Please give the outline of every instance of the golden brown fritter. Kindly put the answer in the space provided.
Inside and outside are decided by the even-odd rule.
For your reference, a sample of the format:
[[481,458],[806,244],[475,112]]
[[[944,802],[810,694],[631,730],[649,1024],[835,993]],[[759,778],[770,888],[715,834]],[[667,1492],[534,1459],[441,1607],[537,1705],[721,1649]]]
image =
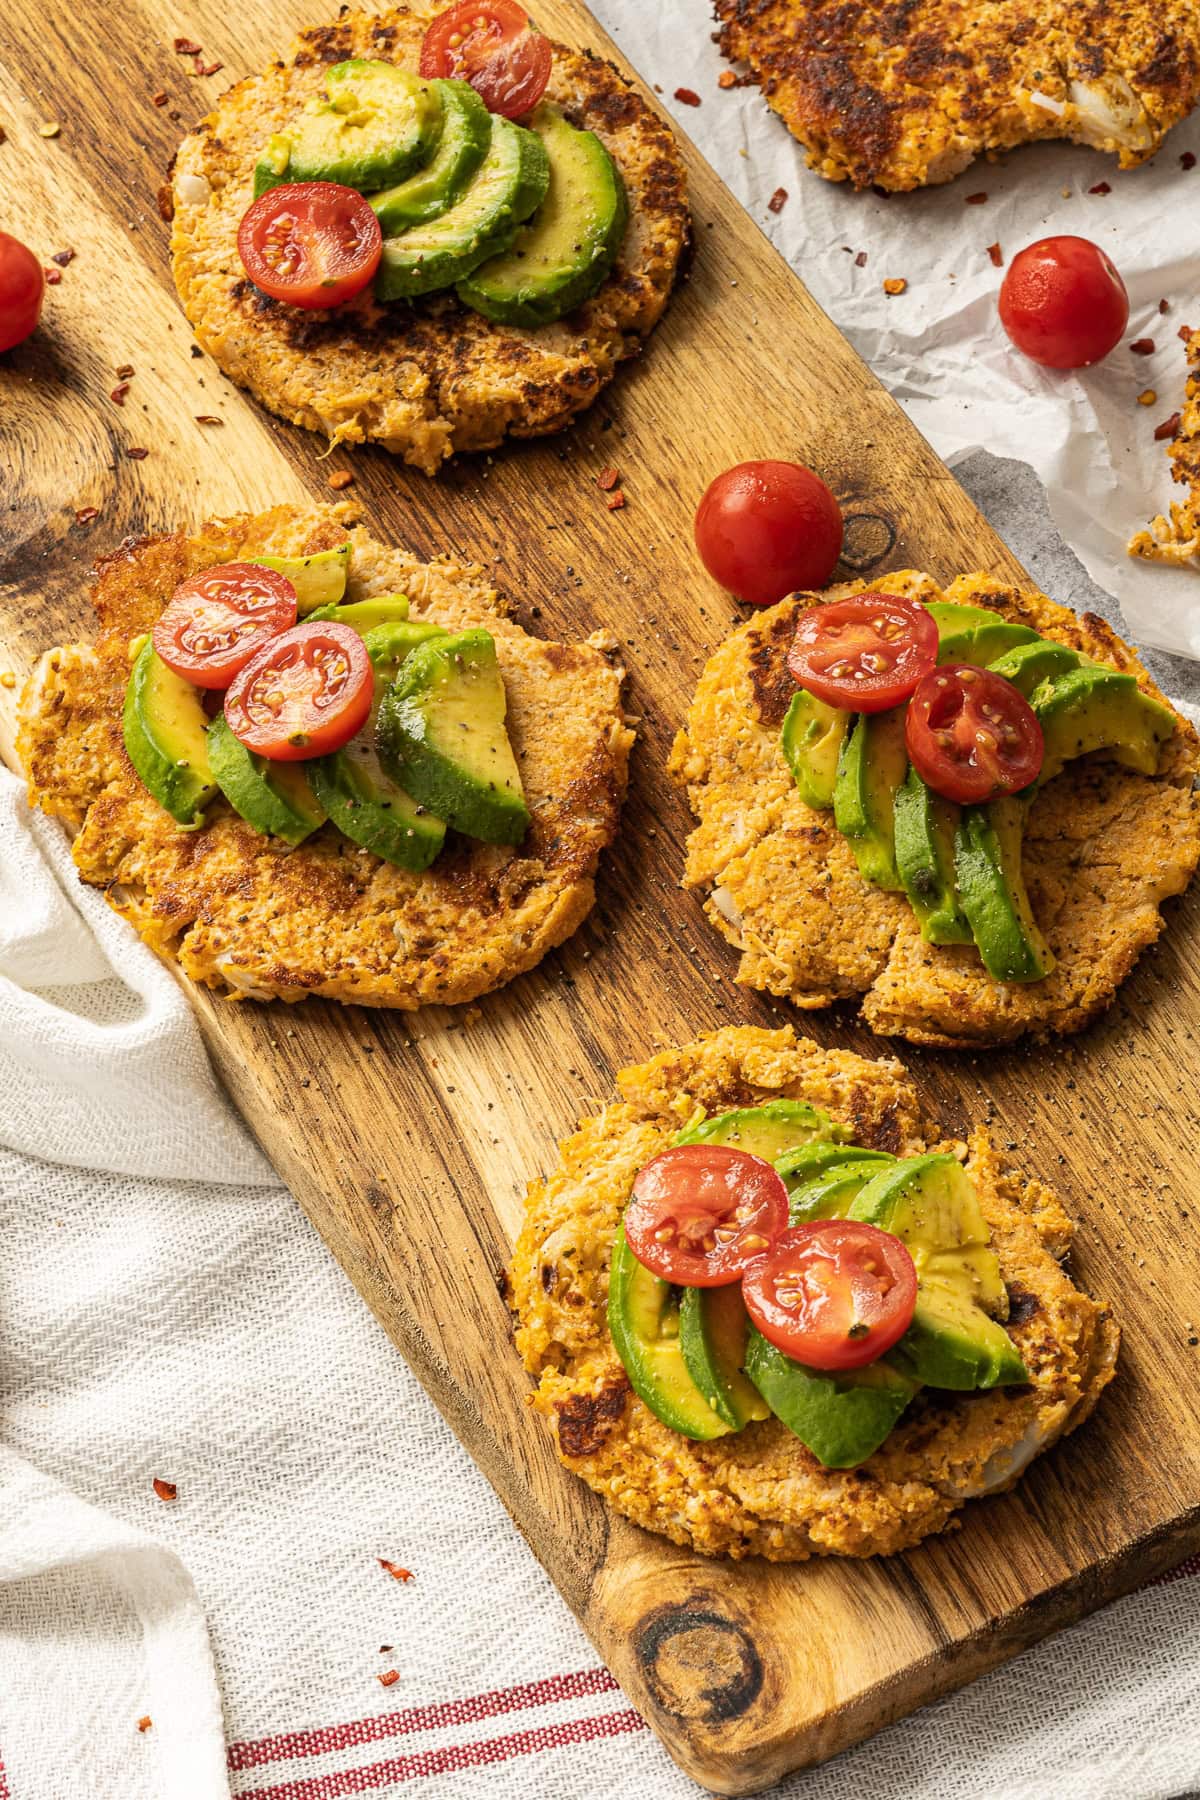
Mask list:
[[1077,1030],[1106,1007],[1141,952],[1162,930],[1160,903],[1185,888],[1200,860],[1200,802],[1192,789],[1200,766],[1200,739],[1181,717],[1153,779],[1092,757],[1072,762],[1033,799],[1025,825],[1024,870],[1034,912],[1058,962],[1047,978],[1023,984],[993,981],[973,946],[927,945],[905,895],[869,886],[830,813],[813,811],[801,800],[780,746],[780,726],[795,687],[784,663],[801,609],[836,595],[875,587],[920,598],[987,607],[1136,676],[1146,691],[1162,698],[1135,656],[1096,614],[1075,615],[1036,592],[1018,590],[982,574],[959,576],[944,593],[923,573],[904,571],[819,594],[793,597],[744,624],[717,649],[701,676],[685,729],[676,738],[669,770],[687,790],[698,825],[689,838],[684,885],[710,890],[704,909],[720,932],[742,952],[737,980],[810,1009],[861,996],[863,1017],[876,1032],[949,1047],[1006,1043],[1029,1031],[1039,1036]]
[[1168,448],[1174,481],[1189,489],[1186,500],[1171,503],[1168,517],[1159,514],[1148,529],[1135,535],[1128,546],[1129,554],[1149,560],[1182,566],[1200,559],[1200,330],[1193,330],[1188,340],[1187,357],[1189,372],[1177,430]]
[[[32,801],[76,831],[73,854],[84,880],[105,888],[107,898],[153,949],[176,959],[190,978],[234,997],[300,999],[312,993],[346,1002],[402,1008],[471,1000],[531,968],[575,930],[592,906],[597,858],[616,836],[632,739],[621,705],[622,672],[597,647],[535,640],[512,622],[479,568],[446,560],[427,566],[345,524],[348,509],[279,509],[206,522],[198,532],[130,541],[100,564],[93,596],[102,631],[96,646],[71,645],[45,653],[22,698],[19,746]],[[454,631],[481,624],[494,636],[507,694],[508,725],[533,820],[519,847],[487,846],[453,834],[433,867],[419,875],[393,867],[325,826],[296,849],[258,832],[217,798],[198,832],[179,827],[143,787],[124,751],[121,716],[131,640],[150,628],[180,580],[203,567],[257,553],[304,555],[352,539],[348,600],[404,591],[415,618],[428,618]]]
[[[967,1500],[1011,1486],[1036,1454],[1084,1422],[1113,1373],[1120,1335],[1107,1308],[1080,1294],[1062,1268],[1074,1230],[1051,1189],[1017,1174],[980,1130],[967,1145],[941,1143],[901,1065],[823,1049],[791,1032],[731,1027],[619,1074],[621,1098],[564,1143],[557,1172],[532,1186],[510,1273],[518,1349],[538,1384],[534,1405],[553,1421],[562,1460],[620,1511],[643,1526],[704,1553],[800,1560],[813,1555],[869,1556],[903,1550],[943,1527]],[[966,1396],[920,1393],[881,1448],[855,1470],[828,1470],[774,1418],[709,1442],[689,1441],[662,1424],[629,1387],[606,1325],[608,1269],[613,1238],[638,1167],[670,1143],[699,1107],[711,1114],[781,1096],[815,1103],[851,1129],[855,1142],[905,1156],[936,1148],[960,1152],[979,1195],[1010,1295],[1008,1328],[1031,1374],[1031,1384]]]
[[1155,154],[1168,130],[1188,114],[1200,93],[1200,17],[1195,0],[899,0],[714,0],[722,50],[730,59],[745,61],[768,102],[807,149],[809,164],[826,178],[899,191],[948,181],[982,152],[1002,151],[1037,139],[1064,138],[1118,155],[1121,168],[1133,166]]
[[597,132],[622,172],[630,203],[630,225],[614,272],[592,299],[559,323],[530,330],[496,325],[462,305],[452,292],[379,307],[370,292],[328,313],[301,312],[260,294],[247,280],[235,246],[238,225],[253,196],[253,168],[269,135],[280,131],[322,86],[327,65],[356,56],[392,61],[416,72],[422,37],[441,0],[371,14],[348,12],[335,23],[303,32],[284,58],[232,88],[180,147],[169,191],[173,207],[172,252],[176,288],[198,340],[225,372],[284,418],[341,442],[376,441],[430,475],[454,452],[493,448],[507,435],[529,438],[558,430],[596,399],[620,361],[636,353],[665,308],[690,231],[685,173],[670,130],[608,62],[556,45],[548,92],[575,125]]

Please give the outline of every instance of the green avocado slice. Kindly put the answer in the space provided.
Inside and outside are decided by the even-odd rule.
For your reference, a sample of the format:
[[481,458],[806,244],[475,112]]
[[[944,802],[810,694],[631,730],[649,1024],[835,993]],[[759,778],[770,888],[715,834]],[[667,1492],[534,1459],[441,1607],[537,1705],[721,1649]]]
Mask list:
[[211,769],[223,795],[238,814],[260,832],[280,838],[293,845],[301,843],[325,822],[326,814],[312,790],[307,777],[305,763],[271,761],[248,750],[233,733],[223,714],[217,714],[208,725],[207,746]]
[[151,637],[147,635],[134,661],[127,686],[123,714],[123,738],[129,759],[147,790],[178,823],[193,829],[203,824],[205,809],[218,791],[208,759],[207,720],[200,690],[170,669],[156,654]]
[[834,1124],[827,1113],[806,1103],[787,1099],[776,1099],[757,1107],[737,1109],[705,1119],[681,1132],[674,1141],[678,1144],[705,1143],[721,1144],[745,1151],[773,1163],[780,1157],[808,1146],[815,1140],[828,1140],[843,1134],[843,1128]]
[[861,1190],[880,1170],[881,1165],[893,1163],[895,1159],[884,1153],[859,1151],[857,1160],[849,1160],[831,1167],[821,1174],[813,1176],[790,1192],[789,1223],[795,1225],[813,1220],[844,1217]]
[[894,838],[894,802],[908,768],[904,718],[904,706],[878,713],[859,715],[840,749],[834,793],[834,815],[839,830],[847,838],[863,879],[872,885],[902,892],[903,886],[896,864]]
[[679,1306],[680,1351],[691,1379],[713,1410],[735,1432],[749,1423],[770,1417],[770,1408],[744,1373],[749,1321],[738,1282],[723,1287],[706,1289],[685,1288]]
[[853,718],[851,713],[831,707],[801,688],[792,699],[781,730],[781,746],[802,800],[815,811],[833,808],[839,757]]
[[1039,638],[1035,642],[1018,645],[991,664],[992,672],[1011,682],[1027,700],[1042,683],[1084,665],[1087,660],[1074,650],[1051,640]]
[[298,617],[303,618],[320,609],[336,605],[345,594],[351,547],[347,541],[341,545],[303,557],[257,555],[246,560],[282,573],[296,588]]
[[1111,760],[1147,775],[1156,773],[1162,749],[1177,728],[1172,711],[1141,689],[1133,676],[1099,664],[1070,670],[1040,685],[1030,702],[1042,729],[1046,753],[1037,785],[1043,785],[1059,773],[1067,761],[1086,754],[1104,751]]
[[1039,634],[1031,628],[1008,620],[986,608],[947,602],[925,602],[939,629],[938,664],[965,663],[977,666],[988,666],[1016,645],[1037,641]]
[[319,607],[309,615],[310,620],[332,620],[349,625],[363,636],[380,626],[406,622],[409,618],[410,607],[407,597],[401,594],[385,595],[347,604],[331,604]]
[[433,155],[442,129],[441,97],[417,76],[389,62],[355,58],[333,65],[326,76],[327,96],[317,96],[300,111],[286,131],[270,139],[255,169],[255,196],[281,184],[319,181],[330,182],[366,193],[403,181]]
[[745,1372],[774,1414],[828,1468],[851,1468],[865,1461],[885,1440],[920,1387],[918,1381],[882,1360],[859,1369],[835,1374],[811,1369],[795,1361],[768,1342],[752,1325],[748,1335]]
[[988,973],[997,981],[1020,982],[1039,980],[1053,970],[1056,961],[1035,920],[1022,873],[1023,802],[1015,796],[1005,796],[984,806],[964,808],[955,837],[955,868],[959,900]]
[[[864,1149],[851,1143],[813,1141],[774,1159],[774,1166],[792,1192],[808,1182],[844,1164],[876,1159],[883,1161],[893,1160],[888,1153]],[[844,1128],[834,1127],[840,1134]]]
[[912,766],[894,799],[895,858],[905,892],[927,942],[938,944],[972,943],[972,929],[958,902],[955,867],[955,837],[961,808],[931,790]]
[[491,114],[469,83],[455,79],[440,79],[430,82],[430,91],[438,95],[442,108],[443,123],[437,149],[431,160],[406,180],[369,196],[385,238],[396,236],[410,226],[438,218],[456,203],[481,163],[491,140]]
[[708,1440],[728,1434],[732,1426],[714,1410],[690,1375],[681,1350],[679,1310],[670,1285],[643,1267],[629,1249],[622,1224],[616,1235],[610,1268],[607,1319],[614,1346],[635,1392],[665,1425],[691,1439]]

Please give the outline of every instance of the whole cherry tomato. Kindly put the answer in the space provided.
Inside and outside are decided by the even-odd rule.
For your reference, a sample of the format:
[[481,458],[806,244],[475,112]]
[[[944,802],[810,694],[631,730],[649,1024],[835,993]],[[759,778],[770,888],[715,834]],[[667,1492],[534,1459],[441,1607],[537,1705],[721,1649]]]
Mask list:
[[38,324],[44,299],[45,279],[42,267],[31,251],[17,239],[0,231],[0,352],[10,349],[30,336]]
[[1093,242],[1077,236],[1066,235],[1039,240],[1018,253],[1007,270],[1000,290],[999,309],[1002,325],[1015,346],[1035,362],[1061,370],[1087,367],[1103,359],[1120,341],[1129,320],[1129,299],[1124,283],[1108,256]]
[[796,590],[817,590],[827,583],[842,550],[843,520],[837,501],[825,483],[805,466],[785,461],[766,460],[739,464],[715,478],[701,499],[695,518],[695,539],[702,562],[712,577],[742,601],[759,606],[772,605]]

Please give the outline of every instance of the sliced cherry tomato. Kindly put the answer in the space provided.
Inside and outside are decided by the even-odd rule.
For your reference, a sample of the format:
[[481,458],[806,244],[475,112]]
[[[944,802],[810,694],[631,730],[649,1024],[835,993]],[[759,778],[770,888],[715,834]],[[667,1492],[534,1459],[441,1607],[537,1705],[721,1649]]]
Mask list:
[[1059,369],[1083,368],[1100,361],[1120,342],[1129,318],[1128,293],[1115,266],[1097,245],[1081,237],[1066,235],[1039,240],[1017,254],[1006,273],[1000,290],[999,309],[1002,325],[1015,346],[1036,363]]
[[190,577],[178,587],[152,630],[154,649],[164,663],[195,685],[207,689],[225,689],[240,669],[267,642],[296,623],[298,598],[293,584],[280,573],[252,563],[236,562],[217,566]]
[[272,297],[310,311],[328,309],[353,298],[373,280],[382,254],[382,234],[377,216],[362,195],[336,183],[310,182],[278,185],[255,200],[244,215],[238,229],[238,251],[246,273],[255,286]]
[[867,592],[811,608],[801,616],[788,658],[788,669],[798,684],[833,707],[872,714],[898,705],[913,692],[921,678],[936,665],[939,639],[935,620],[923,605],[905,597],[879,592]]
[[738,464],[714,479],[699,502],[694,525],[695,540],[702,562],[712,577],[742,601],[759,606],[772,605],[796,590],[814,590],[825,586],[840,556],[843,538],[842,514],[833,493],[819,477],[802,465],[783,461],[768,460]]
[[770,1163],[752,1154],[722,1145],[683,1145],[661,1152],[638,1172],[624,1220],[627,1242],[640,1263],[667,1281],[687,1286],[712,1287],[734,1283],[753,1260],[764,1255],[788,1223],[787,1188]]
[[16,238],[0,231],[0,352],[10,349],[30,336],[38,324],[44,296],[45,280],[42,267],[32,252]]
[[900,1339],[912,1321],[917,1295],[917,1277],[912,1257],[901,1239],[872,1225],[844,1219],[811,1221],[784,1231],[769,1254],[752,1265],[743,1277],[742,1290],[749,1315],[764,1337],[790,1357],[812,1368],[833,1371],[862,1367],[886,1353]]
[[533,29],[523,8],[512,0],[463,0],[435,18],[424,36],[420,59],[420,74],[426,79],[454,77],[466,80],[479,94],[491,112],[515,119],[524,116],[538,103],[546,87],[552,64],[551,40]]
[[349,741],[360,729],[369,715],[374,687],[372,665],[361,635],[350,627],[333,621],[306,621],[270,640],[239,672],[226,694],[224,712],[231,730],[245,746],[271,760],[296,761],[333,752]]
[[993,672],[966,664],[947,664],[925,675],[912,697],[905,717],[906,741],[911,762],[928,787],[959,804],[976,804],[1026,788],[1036,779],[1044,759],[1043,735],[1037,716],[1014,684]]

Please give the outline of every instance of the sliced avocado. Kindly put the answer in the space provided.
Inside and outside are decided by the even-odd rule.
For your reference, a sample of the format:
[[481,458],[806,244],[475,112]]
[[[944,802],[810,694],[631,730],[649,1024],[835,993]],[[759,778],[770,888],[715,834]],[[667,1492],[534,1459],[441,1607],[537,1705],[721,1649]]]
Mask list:
[[839,756],[853,717],[851,713],[829,706],[801,688],[792,699],[781,730],[781,745],[802,800],[813,809],[824,810],[833,806]]
[[549,164],[549,183],[544,199],[508,249],[483,263],[456,285],[460,300],[498,324],[534,327],[558,320],[590,298],[607,278],[627,228],[628,210],[623,178],[597,134],[571,126],[557,107],[543,101],[530,116],[529,125],[542,141]]
[[848,1468],[862,1463],[882,1444],[917,1391],[920,1383],[882,1359],[857,1370],[834,1374],[808,1368],[785,1355],[751,1326],[747,1342],[745,1371],[777,1418],[827,1467]]
[[770,1162],[816,1140],[831,1140],[843,1134],[843,1128],[835,1126],[827,1114],[807,1103],[777,1098],[758,1107],[738,1109],[708,1118],[680,1133],[676,1144],[709,1143],[725,1145],[748,1152]]
[[1021,644],[998,658],[991,666],[992,672],[1011,682],[1027,700],[1041,683],[1084,665],[1087,661],[1079,652],[1051,640],[1039,638],[1035,642]]
[[280,838],[293,845],[301,843],[326,820],[326,813],[310,787],[304,762],[273,762],[248,750],[233,733],[223,715],[218,713],[208,725],[207,746],[211,768],[218,785],[234,810],[260,832]]
[[1000,615],[985,608],[948,602],[925,603],[939,629],[938,664],[959,663],[986,666],[1015,646],[1038,640],[1038,633],[1029,627],[1008,621]]
[[371,712],[362,730],[341,750],[306,764],[316,795],[342,834],[398,867],[418,873],[430,866],[443,846],[446,824],[421,805],[383,770],[375,744],[379,708],[404,660],[422,644],[444,634],[438,626],[414,621],[400,621],[375,627],[363,636],[375,670],[375,687]]
[[1104,750],[1110,759],[1147,775],[1155,774],[1163,746],[1175,732],[1176,720],[1171,710],[1140,689],[1134,677],[1100,664],[1068,671],[1036,689],[1030,702],[1044,732],[1045,756],[1038,783],[1043,784],[1054,777],[1069,759]]
[[927,942],[940,945],[972,942],[972,931],[957,899],[954,845],[961,808],[931,790],[912,767],[894,799],[895,860],[905,891]]
[[1028,1381],[1028,1374],[1012,1340],[994,1315],[1007,1316],[1007,1293],[975,1188],[953,1155],[933,1154],[904,1160],[877,1174],[860,1192],[847,1215],[897,1235],[912,1255],[919,1282],[913,1324],[888,1359],[913,1379],[932,1386],[960,1391]]
[[691,1377],[681,1351],[679,1309],[670,1286],[639,1263],[627,1245],[622,1224],[615,1239],[610,1270],[607,1318],[612,1340],[635,1392],[665,1425],[687,1437],[704,1441],[727,1434],[731,1427],[708,1402]]
[[478,628],[425,643],[408,659],[380,705],[376,736],[384,769],[422,803],[460,831],[489,843],[519,844],[530,823],[519,772],[506,729],[506,692],[492,635]]
[[408,598],[401,594],[376,597],[348,604],[331,604],[319,607],[307,617],[311,620],[334,620],[349,625],[365,637],[367,633],[379,626],[408,621],[410,608]]
[[1023,803],[1014,796],[1004,796],[984,806],[964,808],[955,836],[955,868],[959,900],[988,973],[997,981],[1018,982],[1038,980],[1052,971],[1056,961],[1034,919],[1022,872]]
[[174,672],[156,655],[151,637],[147,635],[134,661],[126,691],[123,715],[124,742],[129,759],[146,788],[174,819],[185,826],[198,827],[203,823],[204,810],[218,792],[209,761],[206,735],[208,724],[200,691]]
[[305,617],[318,609],[337,604],[345,593],[351,546],[348,540],[344,544],[304,557],[293,558],[280,556],[259,555],[248,558],[249,562],[277,571],[291,581],[296,590],[298,616]]
[[484,158],[491,136],[491,114],[469,83],[455,79],[438,79],[429,84],[431,94],[436,94],[441,102],[443,123],[436,151],[427,164],[405,180],[370,196],[370,203],[379,220],[384,238],[393,237],[410,226],[442,216],[458,199]]
[[255,169],[255,196],[283,183],[326,181],[368,193],[402,181],[432,157],[442,128],[441,97],[417,76],[393,64],[377,60],[351,59],[332,66],[326,76],[327,96],[314,97],[295,118],[286,131],[271,137]]
[[440,216],[385,239],[374,291],[381,302],[411,298],[451,286],[488,258],[510,247],[519,226],[533,213],[544,198],[549,180],[549,164],[540,138],[498,114],[492,115],[489,147],[482,162],[456,202]]
[[821,1174],[812,1176],[791,1191],[789,1206],[789,1223],[795,1225],[813,1220],[844,1217],[860,1191],[880,1170],[882,1165],[890,1164],[896,1160],[885,1153],[860,1152],[858,1158],[831,1167]]
[[834,794],[835,822],[850,844],[863,879],[875,886],[899,891],[904,888],[896,865],[894,843],[894,799],[906,775],[908,765],[903,707],[874,714],[860,714],[840,750]]
[[[774,1159],[774,1166],[791,1191],[841,1165],[869,1159],[884,1161],[894,1160],[888,1153],[867,1150],[850,1143],[829,1143],[813,1141]],[[844,1128],[834,1127],[838,1132]]]
[[684,1288],[679,1305],[679,1339],[683,1360],[694,1384],[722,1420],[734,1431],[771,1416],[769,1407],[743,1372],[749,1324],[739,1282],[723,1287],[706,1289]]

